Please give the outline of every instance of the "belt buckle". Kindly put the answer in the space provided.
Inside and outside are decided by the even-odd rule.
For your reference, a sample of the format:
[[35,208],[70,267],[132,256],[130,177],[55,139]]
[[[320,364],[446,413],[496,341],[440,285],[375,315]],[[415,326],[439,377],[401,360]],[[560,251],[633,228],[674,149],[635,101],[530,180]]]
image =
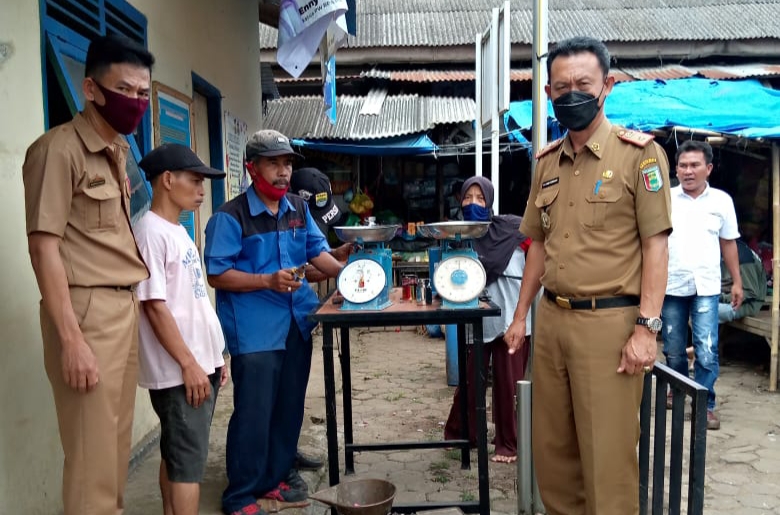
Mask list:
[[572,310],[571,301],[569,298],[566,298],[556,295],[555,300],[556,304],[560,307],[564,309],[567,309]]

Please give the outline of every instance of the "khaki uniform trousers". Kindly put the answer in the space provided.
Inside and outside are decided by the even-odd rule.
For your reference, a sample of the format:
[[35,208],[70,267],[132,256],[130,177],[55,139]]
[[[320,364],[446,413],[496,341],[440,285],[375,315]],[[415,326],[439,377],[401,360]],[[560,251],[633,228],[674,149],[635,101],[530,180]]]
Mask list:
[[85,339],[95,355],[98,363],[99,381],[95,389],[84,395],[72,389],[64,382],[61,364],[61,344],[56,330],[47,312],[41,307],[41,321],[45,367],[52,387],[64,456],[63,485],[64,515],[117,515],[124,511],[123,497],[128,471],[138,367],[138,324],[139,304],[134,292],[107,288],[71,287],[70,292],[73,308]]
[[546,297],[540,301],[534,330],[536,334],[533,361],[532,424],[534,464],[539,488],[548,515],[638,515],[638,466],[637,447],[639,435],[638,415],[643,385],[642,377],[617,373],[622,348],[634,330],[639,308],[631,307],[593,310],[569,310],[561,308]]

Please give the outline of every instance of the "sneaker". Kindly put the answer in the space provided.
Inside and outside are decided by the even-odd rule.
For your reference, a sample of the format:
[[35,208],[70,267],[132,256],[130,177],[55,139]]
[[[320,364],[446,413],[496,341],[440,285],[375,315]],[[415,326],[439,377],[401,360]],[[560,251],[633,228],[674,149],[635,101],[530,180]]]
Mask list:
[[308,492],[309,488],[307,483],[301,476],[299,472],[294,468],[290,470],[285,481],[292,489],[301,491]]
[[718,416],[711,410],[707,410],[707,430],[720,430],[720,421]]
[[320,459],[302,454],[301,452],[296,452],[294,466],[295,469],[302,470],[318,470],[324,466],[324,462]]
[[244,507],[239,510],[234,511],[229,515],[269,515],[265,511],[260,508],[257,504],[251,504]]
[[266,493],[263,497],[265,499],[271,499],[283,502],[298,502],[303,501],[308,498],[308,492],[291,488],[290,485],[285,482],[280,482],[276,488]]

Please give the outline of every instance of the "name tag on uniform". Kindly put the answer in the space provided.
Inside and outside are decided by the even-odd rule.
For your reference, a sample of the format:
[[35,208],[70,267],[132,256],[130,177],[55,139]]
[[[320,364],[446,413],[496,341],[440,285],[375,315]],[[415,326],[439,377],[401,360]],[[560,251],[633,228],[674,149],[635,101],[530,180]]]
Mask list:
[[559,183],[559,176],[555,178],[551,179],[542,183],[541,188],[542,186],[542,189],[552,186]]
[[97,176],[93,178],[88,182],[88,188],[93,188],[101,186],[105,184],[107,180],[103,177],[101,176]]

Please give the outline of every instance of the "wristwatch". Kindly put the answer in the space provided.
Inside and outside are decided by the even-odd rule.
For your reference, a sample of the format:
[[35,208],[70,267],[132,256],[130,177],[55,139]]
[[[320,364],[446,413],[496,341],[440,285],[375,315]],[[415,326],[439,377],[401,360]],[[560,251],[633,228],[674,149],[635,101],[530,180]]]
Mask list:
[[663,324],[662,319],[658,317],[649,317],[651,318],[638,317],[635,324],[645,326],[651,333],[657,334],[662,330]]

